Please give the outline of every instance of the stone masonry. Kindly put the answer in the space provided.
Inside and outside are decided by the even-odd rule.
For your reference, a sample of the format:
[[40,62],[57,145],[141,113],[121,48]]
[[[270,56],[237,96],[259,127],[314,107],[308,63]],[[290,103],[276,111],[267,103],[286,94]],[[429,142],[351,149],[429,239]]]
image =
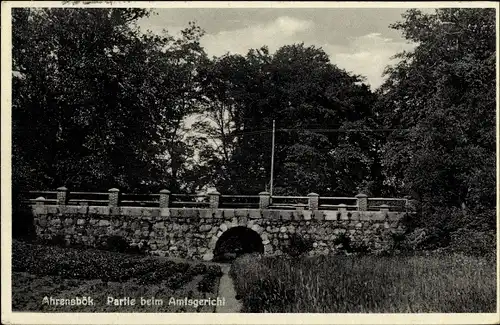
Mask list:
[[[250,228],[261,237],[265,255],[281,255],[290,241],[290,235],[297,234],[314,242],[312,255],[337,253],[338,249],[335,240],[344,233],[354,243],[363,243],[375,251],[388,247],[392,240],[392,234],[403,232],[404,228],[401,222],[404,212],[392,212],[384,208],[379,211],[347,211],[344,207],[335,211],[317,210],[317,194],[313,195],[311,210],[274,210],[265,208],[265,204],[259,209],[181,208],[169,208],[167,201],[161,201],[161,207],[120,207],[115,200],[115,192],[109,192],[113,199],[109,206],[98,206],[46,205],[38,201],[33,207],[34,220],[37,236],[42,239],[49,239],[57,235],[64,236],[68,244],[77,244],[94,247],[111,235],[121,236],[132,245],[146,244],[150,254],[154,255],[211,260],[218,240],[223,233],[234,227],[242,226]],[[211,207],[217,206],[217,198],[214,194],[211,198]],[[169,192],[164,192],[164,197],[168,196]]]

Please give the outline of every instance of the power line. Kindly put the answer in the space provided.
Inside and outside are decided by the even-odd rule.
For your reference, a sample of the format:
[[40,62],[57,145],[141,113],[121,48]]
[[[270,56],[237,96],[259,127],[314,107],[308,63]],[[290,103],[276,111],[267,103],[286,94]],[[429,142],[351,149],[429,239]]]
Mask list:
[[[404,131],[408,131],[411,129],[312,129],[290,128],[281,128],[274,131],[287,131],[285,132],[296,131],[318,132],[325,133],[338,133],[347,132],[345,133],[354,132],[385,132]],[[261,129],[263,130],[241,131],[237,131],[233,133],[235,134],[249,135],[260,134],[270,133],[273,131],[270,129]]]

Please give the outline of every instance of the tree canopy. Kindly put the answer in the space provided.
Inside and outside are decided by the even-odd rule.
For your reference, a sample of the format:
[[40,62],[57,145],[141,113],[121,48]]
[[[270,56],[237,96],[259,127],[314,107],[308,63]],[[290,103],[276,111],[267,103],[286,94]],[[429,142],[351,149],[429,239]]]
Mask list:
[[255,194],[269,186],[270,173],[272,120],[276,120],[275,194],[353,195],[361,191],[373,195],[412,195],[430,206],[446,206],[464,209],[492,208],[495,204],[495,58],[495,11],[491,9],[439,9],[429,15],[410,9],[392,27],[416,45],[413,50],[398,54],[399,62],[386,68],[387,81],[376,91],[372,91],[361,76],[350,73],[335,65],[321,48],[299,44],[284,45],[272,54],[267,47],[250,49],[246,55],[229,54],[210,58],[200,44],[204,31],[190,22],[179,37],[140,31],[136,24],[137,20],[152,13],[141,9],[73,9],[13,9],[13,186],[23,189],[45,189],[65,185],[73,189],[96,190],[118,187],[124,190],[153,192],[161,188],[191,192],[213,185],[222,193]]

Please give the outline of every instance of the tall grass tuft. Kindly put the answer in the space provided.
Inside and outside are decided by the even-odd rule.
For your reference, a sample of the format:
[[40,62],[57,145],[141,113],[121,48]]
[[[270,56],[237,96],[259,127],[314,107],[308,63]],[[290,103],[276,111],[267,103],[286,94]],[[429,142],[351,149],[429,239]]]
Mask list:
[[300,259],[291,259],[280,257],[267,257],[243,256],[234,262],[230,273],[234,280],[237,293],[243,301],[243,312],[261,312],[284,313],[292,312],[321,313],[428,313],[494,312],[496,308],[496,279],[494,263],[479,258],[456,255],[450,256],[398,256],[394,257],[366,256],[334,256],[304,257]]

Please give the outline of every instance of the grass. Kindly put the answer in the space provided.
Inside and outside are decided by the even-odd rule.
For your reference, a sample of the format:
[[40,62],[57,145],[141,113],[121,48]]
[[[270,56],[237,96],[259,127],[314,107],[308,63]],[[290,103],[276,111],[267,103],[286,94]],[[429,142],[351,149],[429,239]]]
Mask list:
[[[196,263],[187,263],[175,262],[162,258],[140,256],[87,249],[64,248],[30,244],[13,240],[12,273],[12,311],[73,312],[73,311],[92,312],[214,312],[215,306],[192,306],[169,305],[169,300],[172,296],[176,299],[193,299],[216,298],[221,270],[219,266]],[[43,300],[45,296],[56,298],[92,297],[95,306],[57,306],[44,304]],[[129,297],[136,300],[136,306],[117,306],[106,304],[109,296],[119,299]],[[140,297],[147,299],[161,299],[164,304],[154,306],[140,305]]]
[[463,313],[496,312],[496,267],[494,262],[479,258],[454,255],[452,256],[426,256],[396,257],[364,256],[328,256],[308,257],[292,260],[281,257],[242,256],[233,263],[230,273],[234,280],[236,291],[243,303],[243,312],[261,312],[284,313],[304,312],[317,313]]

